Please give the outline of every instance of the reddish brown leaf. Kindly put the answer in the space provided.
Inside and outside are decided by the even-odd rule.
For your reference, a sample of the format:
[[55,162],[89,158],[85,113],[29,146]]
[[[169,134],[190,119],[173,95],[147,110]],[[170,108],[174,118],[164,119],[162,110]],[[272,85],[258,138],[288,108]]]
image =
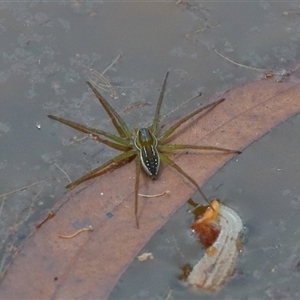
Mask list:
[[[54,210],[57,210],[56,216],[34,231],[12,263],[1,282],[0,291],[0,299],[11,299],[26,298],[30,299],[55,298],[71,299],[78,298],[90,298],[105,299],[126,268],[149,239],[190,196],[195,189],[177,173],[164,166],[157,181],[142,180],[139,193],[150,194],[160,193],[168,188],[172,194],[152,199],[140,199],[140,207],[139,211],[140,229],[136,230],[134,215],[134,185],[135,167],[133,162],[116,171],[90,181],[67,193]],[[279,83],[264,81],[257,81],[225,93],[226,101],[202,118],[197,118],[185,126],[189,130],[180,130],[176,137],[176,143],[188,143],[200,145],[211,145],[236,149],[242,149],[260,137],[276,125],[300,110],[300,86],[293,83]],[[201,185],[232,156],[223,154],[188,154],[183,153],[172,158]],[[95,231],[84,232],[72,239],[61,239],[57,236],[75,233],[78,224],[85,226],[92,225]],[[115,216],[109,219],[104,215],[111,211]]]

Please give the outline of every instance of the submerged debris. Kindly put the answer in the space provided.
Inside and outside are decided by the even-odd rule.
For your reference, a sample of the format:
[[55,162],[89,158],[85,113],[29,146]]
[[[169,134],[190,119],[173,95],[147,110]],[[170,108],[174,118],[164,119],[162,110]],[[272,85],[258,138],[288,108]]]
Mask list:
[[144,253],[138,256],[138,260],[140,261],[144,261],[149,259],[153,260],[154,258],[153,254],[150,252],[148,253]]

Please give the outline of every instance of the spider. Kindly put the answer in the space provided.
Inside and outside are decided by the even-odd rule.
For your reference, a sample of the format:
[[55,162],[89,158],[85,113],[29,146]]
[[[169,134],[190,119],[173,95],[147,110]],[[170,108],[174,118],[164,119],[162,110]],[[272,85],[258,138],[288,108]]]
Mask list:
[[159,123],[161,118],[160,111],[166,87],[169,72],[167,71],[159,96],[153,121],[151,125],[145,128],[135,129],[130,130],[124,121],[120,116],[100,93],[96,89],[91,83],[87,81],[88,85],[94,93],[106,111],[110,118],[119,135],[115,135],[102,130],[89,127],[85,125],[51,115],[47,117],[53,119],[84,133],[92,135],[93,139],[115,149],[119,150],[123,152],[95,169],[66,186],[66,188],[72,188],[89,179],[99,176],[116,169],[127,163],[135,159],[136,166],[135,189],[135,207],[134,211],[137,229],[139,228],[138,211],[138,194],[140,173],[141,167],[149,177],[153,180],[157,178],[159,171],[161,162],[165,163],[176,170],[195,186],[207,203],[209,203],[207,198],[200,188],[196,181],[192,178],[178,165],[165,154],[169,152],[188,149],[199,150],[210,150],[221,151],[227,153],[241,153],[240,151],[210,146],[202,146],[183,144],[165,144],[166,140],[174,133],[177,128],[194,116],[207,109],[212,109],[225,100],[224,98],[221,99],[198,109],[181,119],[161,134],[157,136],[159,129]]

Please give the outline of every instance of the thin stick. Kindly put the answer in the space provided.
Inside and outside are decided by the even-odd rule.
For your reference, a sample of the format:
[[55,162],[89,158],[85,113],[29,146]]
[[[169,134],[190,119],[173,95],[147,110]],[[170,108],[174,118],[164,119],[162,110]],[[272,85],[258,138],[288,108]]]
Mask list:
[[68,146],[70,146],[74,144],[75,143],[79,142],[88,138],[90,136],[85,136],[83,137],[78,139],[74,139],[73,141],[68,144]]
[[206,26],[197,30],[194,31],[190,33],[185,35],[187,37],[185,38],[191,39],[193,35],[203,32],[208,29],[212,29],[216,27],[220,27],[220,25],[217,25],[213,26]]
[[218,52],[216,49],[213,49],[215,53],[216,53],[223,58],[228,61],[235,65],[239,66],[240,67],[244,67],[244,68],[253,70],[261,72],[270,72],[270,70],[266,69],[262,69],[249,66],[238,63],[232,60]]
[[139,196],[147,198],[153,198],[162,196],[166,194],[169,195],[171,192],[168,190],[165,191],[161,193],[152,195],[142,194],[138,194]]
[[66,172],[67,171],[64,171],[58,164],[57,165],[55,161],[53,161],[53,164],[66,176],[70,183],[72,182],[70,178]]
[[1,259],[0,270],[0,274],[4,274],[2,272],[4,268],[5,262],[9,255],[7,252],[5,255],[4,253],[2,260]]
[[34,226],[38,229],[46,222],[50,219],[54,217],[55,216],[55,212],[53,211],[49,211],[47,215],[44,220]]
[[[91,81],[93,85],[98,87],[105,91],[109,92],[113,92],[112,86],[106,77],[99,72],[95,70],[91,69],[90,70],[92,74],[93,72],[95,79],[95,80],[89,76],[88,76],[90,83]],[[98,82],[101,81],[103,82],[103,84]]]
[[7,199],[8,198],[4,197],[3,198],[0,209],[0,217],[1,217],[4,205]]
[[29,185],[24,186],[20,188],[14,190],[10,192],[6,193],[0,195],[0,198],[2,198],[9,195],[19,191],[21,191],[28,188],[36,185],[42,182],[46,181],[46,179],[43,179],[43,180],[33,183]]
[[85,66],[89,71],[91,76],[88,76],[90,82],[91,80],[92,84],[102,89],[103,90],[111,93],[111,97],[115,97],[116,95],[116,93],[113,88],[109,81],[104,75],[118,60],[121,56],[119,53],[117,56],[107,68],[102,72],[101,73],[91,68],[89,68]]
[[206,26],[204,27],[192,32],[185,35],[186,37],[186,38],[190,39],[192,36],[193,35],[197,34],[206,30],[210,28],[211,27]]
[[119,112],[122,114],[131,109],[134,108],[146,106],[150,106],[150,103],[148,102],[136,102],[134,103],[122,110]]
[[199,94],[195,96],[188,99],[179,105],[168,113],[161,118],[164,119],[171,114],[177,110],[182,106],[195,99],[197,99],[197,98],[202,96],[202,95],[201,91]]
[[[197,98],[202,96],[202,95],[201,91],[199,94],[195,96],[188,99],[179,105],[169,112],[163,116],[162,116],[160,121],[164,120],[166,118],[171,114],[177,110],[182,106],[193,100],[197,99]],[[149,125],[151,121],[148,121],[145,125],[145,126]]]
[[171,299],[172,293],[173,290],[170,288],[169,289],[167,295],[165,299],[166,300],[167,300]]
[[59,238],[68,239],[74,238],[76,236],[81,233],[85,231],[93,231],[93,228],[90,224],[90,226],[80,229],[73,234],[71,235],[59,235]]
[[119,53],[117,56],[112,62],[101,74],[103,75],[116,63],[121,56]]
[[30,206],[29,205],[29,210],[26,217],[24,217],[26,218],[13,226],[16,228],[20,225],[25,223],[29,218],[31,214],[33,205],[32,205],[33,203],[37,198],[42,191],[43,190],[43,186],[40,190],[35,196],[32,200]]

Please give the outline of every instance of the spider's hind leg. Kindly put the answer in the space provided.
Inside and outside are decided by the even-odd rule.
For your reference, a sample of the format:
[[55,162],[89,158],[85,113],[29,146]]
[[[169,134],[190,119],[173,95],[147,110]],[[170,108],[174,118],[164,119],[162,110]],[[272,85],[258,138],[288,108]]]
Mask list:
[[67,189],[73,188],[80,184],[81,183],[88,180],[102,175],[110,171],[112,171],[120,167],[125,163],[131,162],[136,155],[136,154],[135,150],[130,150],[119,155],[103,164],[76,180],[66,186]]

